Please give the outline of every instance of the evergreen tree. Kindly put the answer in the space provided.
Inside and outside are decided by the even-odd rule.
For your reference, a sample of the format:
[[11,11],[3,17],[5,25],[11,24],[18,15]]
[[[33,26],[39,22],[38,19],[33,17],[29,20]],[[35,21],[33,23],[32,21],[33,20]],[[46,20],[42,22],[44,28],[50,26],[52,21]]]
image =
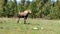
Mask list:
[[4,12],[2,11],[5,11],[5,8],[4,8],[7,3],[7,0],[0,0],[0,16],[3,16]]
[[16,5],[13,1],[9,1],[11,2],[8,2],[5,8],[5,12],[4,10],[5,16],[11,17],[15,15],[16,15]]

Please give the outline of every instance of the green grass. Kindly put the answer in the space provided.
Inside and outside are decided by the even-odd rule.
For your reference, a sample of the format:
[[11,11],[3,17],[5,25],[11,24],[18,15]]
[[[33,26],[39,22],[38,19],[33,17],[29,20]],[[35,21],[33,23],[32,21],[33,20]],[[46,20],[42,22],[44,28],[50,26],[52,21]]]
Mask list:
[[[60,34],[60,20],[48,20],[36,19],[27,19],[27,24],[24,24],[23,20],[22,18],[18,24],[17,22],[17,18],[0,18],[0,34]],[[38,27],[38,30],[35,30],[32,28],[37,27]],[[40,28],[43,27],[43,29]]]

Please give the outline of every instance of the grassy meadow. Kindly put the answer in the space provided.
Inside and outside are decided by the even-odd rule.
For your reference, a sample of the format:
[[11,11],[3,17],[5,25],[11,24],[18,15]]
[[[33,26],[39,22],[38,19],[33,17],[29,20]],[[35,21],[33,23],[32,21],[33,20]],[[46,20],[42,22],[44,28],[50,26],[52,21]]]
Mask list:
[[[0,18],[0,34],[60,34],[60,20],[48,20],[38,19],[34,19],[28,18],[27,20],[27,24],[24,24],[23,19],[24,18],[21,18],[19,23],[17,23],[18,18]],[[32,29],[35,27],[39,28],[37,29]],[[43,27],[43,29],[40,28]]]

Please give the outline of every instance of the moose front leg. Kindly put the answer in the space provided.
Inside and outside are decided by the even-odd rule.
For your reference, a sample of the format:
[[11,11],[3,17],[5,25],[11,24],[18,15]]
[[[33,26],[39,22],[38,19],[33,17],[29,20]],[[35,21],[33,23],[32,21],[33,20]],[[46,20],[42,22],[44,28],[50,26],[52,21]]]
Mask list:
[[20,18],[19,17],[17,23],[19,23]]
[[26,24],[27,17],[24,17],[24,24]]
[[24,18],[24,24],[26,24],[26,18]]

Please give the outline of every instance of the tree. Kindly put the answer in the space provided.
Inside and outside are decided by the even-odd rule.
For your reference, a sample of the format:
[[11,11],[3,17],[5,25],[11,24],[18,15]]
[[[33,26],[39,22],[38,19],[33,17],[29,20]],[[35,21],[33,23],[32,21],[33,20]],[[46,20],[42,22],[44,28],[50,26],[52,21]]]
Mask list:
[[5,12],[5,8],[4,8],[7,3],[7,0],[0,0],[0,16],[3,16],[4,11],[3,13],[4,10]]
[[25,0],[21,0],[21,5],[24,6],[25,2]]
[[15,15],[16,15],[16,4],[14,2],[10,1],[11,2],[8,2],[5,8],[5,12],[4,10],[5,16],[11,17]]
[[17,16],[18,12],[18,9],[16,0],[14,0],[15,8],[14,6],[15,14],[14,16]]
[[30,3],[30,2],[31,1],[27,0],[25,5],[27,9],[29,7]]
[[59,9],[60,6],[57,4],[60,4],[56,2],[54,6],[55,7],[51,6],[51,9],[49,10],[51,10],[49,15],[47,15],[51,18],[49,19],[60,19],[60,7]]
[[32,16],[33,18],[36,17],[37,9],[36,2],[32,2],[29,7],[29,8],[32,12]]

